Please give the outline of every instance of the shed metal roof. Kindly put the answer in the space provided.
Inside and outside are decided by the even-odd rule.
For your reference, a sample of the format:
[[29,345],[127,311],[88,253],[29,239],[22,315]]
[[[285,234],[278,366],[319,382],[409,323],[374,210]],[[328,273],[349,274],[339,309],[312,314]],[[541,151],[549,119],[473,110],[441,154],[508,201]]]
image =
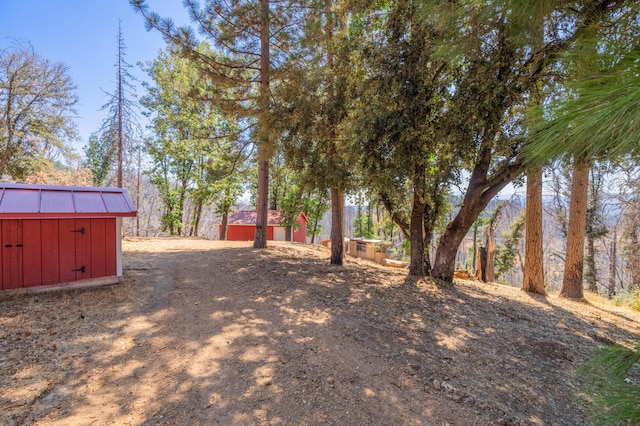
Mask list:
[[0,218],[60,218],[83,217],[130,217],[136,215],[136,209],[128,195],[126,189],[116,188],[81,187],[0,183]]
[[[229,214],[227,225],[244,225],[255,226],[257,219],[257,211],[236,211]],[[269,210],[268,213],[267,226],[282,226],[284,215],[282,211],[276,210]],[[299,216],[303,216],[304,220],[308,220],[302,211]]]

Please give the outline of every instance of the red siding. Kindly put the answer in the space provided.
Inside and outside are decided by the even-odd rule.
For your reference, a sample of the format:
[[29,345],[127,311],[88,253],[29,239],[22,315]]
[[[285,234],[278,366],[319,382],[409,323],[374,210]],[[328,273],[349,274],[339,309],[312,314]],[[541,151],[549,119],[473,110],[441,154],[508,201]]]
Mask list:
[[117,231],[116,220],[105,220],[105,276],[111,276],[117,274],[117,250],[116,245]]
[[37,220],[22,220],[23,244],[22,250],[23,254],[23,287],[37,286],[42,284],[42,270],[41,266],[42,262],[42,239],[41,221]]
[[46,254],[42,257],[42,284],[53,284],[61,282],[60,275],[60,269],[61,265],[60,260],[60,246],[59,237],[60,225],[58,220],[41,220],[42,252]]
[[68,282],[73,281],[77,278],[75,273],[76,265],[76,240],[74,231],[76,223],[75,219],[61,219],[59,222],[59,233],[58,237],[59,245],[59,252],[60,256],[59,261],[60,269],[59,282]]
[[84,279],[117,275],[116,218],[80,218],[78,219],[27,219],[23,220],[13,219],[0,220],[0,247],[2,251],[0,258],[0,289],[9,289],[63,283]]
[[7,220],[2,222],[2,263],[3,267],[2,274],[3,288],[8,289],[18,288],[22,287],[22,251],[16,246],[22,243],[21,233],[18,220]]
[[78,280],[92,277],[92,269],[91,260],[92,246],[90,237],[93,233],[91,226],[91,219],[76,219],[74,231],[76,243],[76,256],[74,268],[75,272],[75,279]]
[[302,243],[306,243],[306,234],[307,220],[301,215],[300,214],[297,221],[297,225],[298,229],[293,231],[293,241],[296,242]]
[[227,240],[232,241],[253,241],[255,237],[255,226],[238,226],[228,225],[227,228]]

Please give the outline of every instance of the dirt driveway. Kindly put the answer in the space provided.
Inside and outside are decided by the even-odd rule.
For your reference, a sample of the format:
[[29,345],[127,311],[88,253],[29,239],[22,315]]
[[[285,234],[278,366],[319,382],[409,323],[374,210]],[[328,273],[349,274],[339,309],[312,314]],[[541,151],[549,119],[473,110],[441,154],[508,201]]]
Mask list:
[[503,286],[464,282],[451,286],[407,279],[406,272],[348,259],[343,268],[328,265],[328,253],[321,247],[273,243],[267,250],[253,250],[249,244],[188,239],[144,239],[125,242],[125,276],[120,285],[33,295],[0,295],[0,424],[77,425],[247,425],[256,424],[355,425],[588,424],[574,371],[601,342],[629,342],[640,334],[639,314],[596,301],[586,304],[571,303],[554,297],[540,298]]

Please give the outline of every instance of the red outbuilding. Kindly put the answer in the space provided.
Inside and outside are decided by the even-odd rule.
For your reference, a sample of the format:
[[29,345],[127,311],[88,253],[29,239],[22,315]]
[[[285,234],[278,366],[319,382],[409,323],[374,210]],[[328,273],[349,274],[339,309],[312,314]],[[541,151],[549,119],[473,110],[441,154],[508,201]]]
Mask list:
[[[226,239],[233,241],[249,241],[254,240],[257,214],[257,211],[236,211],[228,215]],[[267,240],[280,241],[286,241],[286,228],[283,224],[284,219],[284,215],[282,211],[274,210],[268,210]],[[296,220],[296,224],[293,228],[291,234],[291,241],[295,242],[306,243],[306,229],[308,220],[305,214],[301,212]],[[219,235],[222,235],[222,225],[219,225]]]
[[121,233],[122,217],[136,216],[136,210],[125,189],[14,184],[0,183],[0,289],[43,288],[108,284],[117,283],[122,275],[122,256]]

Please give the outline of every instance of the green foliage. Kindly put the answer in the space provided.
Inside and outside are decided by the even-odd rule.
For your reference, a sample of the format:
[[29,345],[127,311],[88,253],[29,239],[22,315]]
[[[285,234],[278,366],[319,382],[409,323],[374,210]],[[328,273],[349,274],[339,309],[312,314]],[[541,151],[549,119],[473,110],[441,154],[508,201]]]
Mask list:
[[115,156],[115,146],[110,141],[103,137],[99,137],[95,134],[90,136],[88,143],[84,148],[85,158],[85,165],[89,168],[92,178],[92,184],[96,186],[105,186],[113,165]]
[[630,153],[638,153],[638,141],[640,137],[640,128],[637,124],[640,116],[638,86],[640,82],[640,34],[637,30],[640,7],[637,2],[619,2],[604,9],[595,8],[584,17],[582,30],[566,54],[560,59],[559,68],[567,73],[567,80],[561,91],[557,91],[554,96],[530,113],[533,142],[527,153],[532,161],[541,162],[564,155],[611,159]]
[[303,210],[309,220],[307,224],[307,230],[306,235],[311,236],[313,238],[322,232],[322,228],[319,224],[323,217],[330,207],[329,197],[326,191],[317,189],[302,199],[304,205]]
[[75,126],[71,118],[75,115],[74,107],[77,102],[76,88],[72,81],[66,66],[61,63],[53,63],[37,54],[31,45],[16,43],[10,47],[0,48],[0,116],[0,176],[8,174],[15,179],[21,179],[34,172],[49,160],[61,155],[69,160],[76,157],[69,142],[77,138]]
[[522,238],[522,232],[525,225],[525,220],[524,209],[518,217],[510,226],[510,230],[504,237],[504,242],[496,246],[495,253],[496,278],[507,272],[514,267],[519,253],[519,244]]
[[625,380],[630,369],[640,363],[640,341],[631,349],[618,345],[612,345],[599,349],[593,357],[581,367],[580,373],[591,404],[592,414],[596,423],[604,425],[635,424],[640,423],[640,384]]
[[[448,193],[448,185],[455,177],[455,166],[459,160],[447,144],[440,122],[449,97],[453,77],[446,62],[434,60],[432,46],[437,35],[433,27],[424,23],[418,18],[415,4],[407,1],[396,1],[378,5],[380,10],[362,10],[358,22],[358,28],[351,33],[349,43],[360,46],[351,53],[349,88],[351,111],[345,126],[350,132],[352,162],[358,164],[363,184],[371,194],[375,194],[406,237],[411,240],[411,216],[415,230],[424,229],[412,240],[417,244],[429,244],[435,228],[442,216]],[[419,266],[428,263],[428,259],[412,259],[412,273],[419,273],[425,269]],[[368,217],[358,217],[356,233],[364,235]],[[426,256],[427,250],[414,250],[416,256]]]
[[358,216],[354,221],[353,225],[355,238],[376,238],[374,222],[371,216],[368,212],[360,212]]
[[614,304],[619,305],[627,305],[632,309],[640,312],[640,289],[632,287],[619,291],[613,296],[612,300]]
[[[237,147],[230,136],[235,133],[236,127],[223,118],[219,106],[208,100],[218,90],[202,77],[198,69],[188,60],[177,56],[172,52],[162,52],[147,70],[155,85],[144,84],[148,91],[141,101],[151,114],[155,139],[147,140],[146,149],[152,161],[152,167],[149,173],[152,182],[158,186],[163,202],[163,227],[173,235],[181,234],[185,222],[189,220],[196,233],[202,207],[211,203],[217,194],[225,193],[223,208],[228,208],[229,199],[235,199],[238,190],[237,178],[230,176],[238,172],[238,166],[245,159],[241,147]],[[195,207],[193,218],[183,218],[185,205],[189,198]],[[199,49],[205,53],[210,47],[202,44]]]

